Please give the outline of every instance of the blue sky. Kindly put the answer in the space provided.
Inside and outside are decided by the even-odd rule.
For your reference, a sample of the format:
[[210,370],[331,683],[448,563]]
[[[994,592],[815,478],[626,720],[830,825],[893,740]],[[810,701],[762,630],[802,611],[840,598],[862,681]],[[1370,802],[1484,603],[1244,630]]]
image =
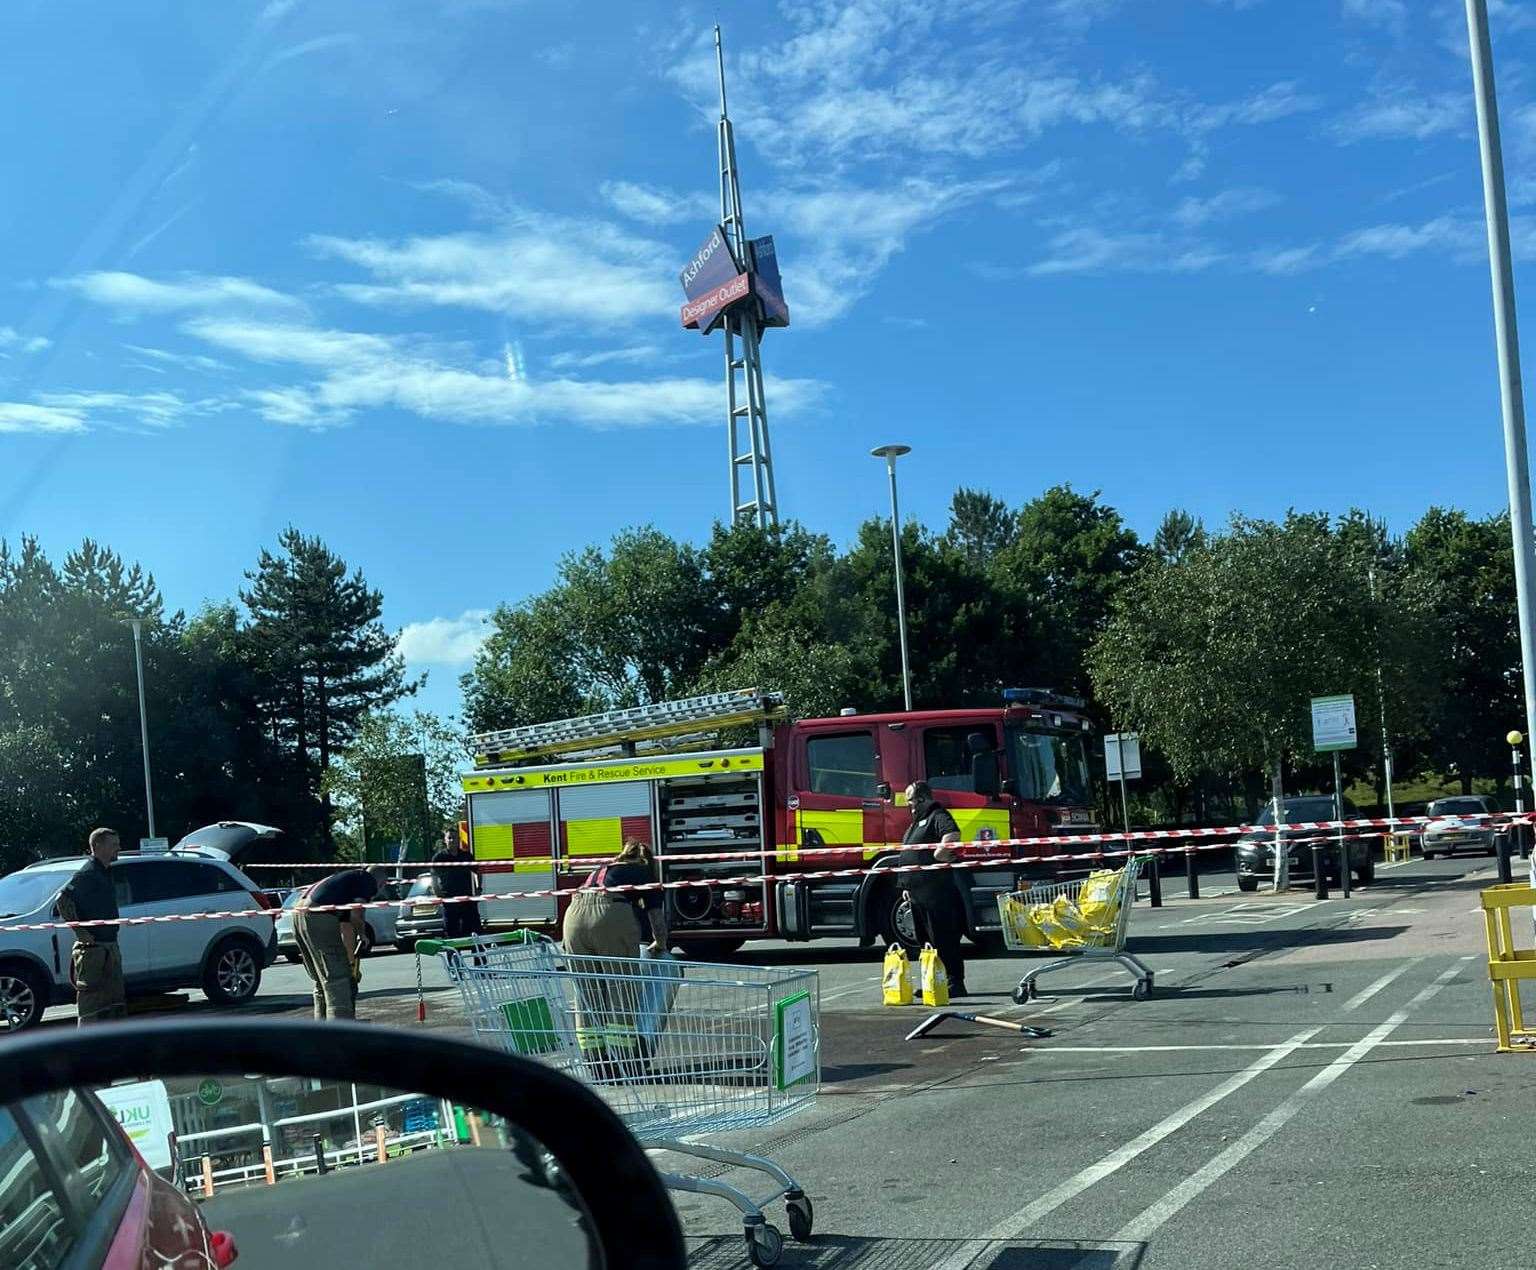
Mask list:
[[[58,554],[88,534],[152,568],[173,607],[231,595],[255,557],[289,522],[321,535],[379,586],[434,708],[450,710],[484,610],[547,586],[560,554],[638,522],[701,538],[728,498],[719,341],[677,328],[677,271],[715,218],[712,22],[724,23],[748,230],[776,235],[793,326],[764,340],[781,511],[844,541],[886,498],[871,444],[905,440],[904,510],[938,525],[955,484],[980,485],[1015,503],[1058,481],[1101,490],[1145,534],[1175,504],[1206,518],[1364,505],[1402,530],[1432,501],[1492,512],[1505,500],[1480,188],[1461,0],[792,0],[768,4],[588,0],[233,0],[117,5],[11,0],[0,23],[0,111],[11,123],[0,162],[0,537],[36,533]],[[1517,253],[1536,257],[1536,4],[1492,4]]]

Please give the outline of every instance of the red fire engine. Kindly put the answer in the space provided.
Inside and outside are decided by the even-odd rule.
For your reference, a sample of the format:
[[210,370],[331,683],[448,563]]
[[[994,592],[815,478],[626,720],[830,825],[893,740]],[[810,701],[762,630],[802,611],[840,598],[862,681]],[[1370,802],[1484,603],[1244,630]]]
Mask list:
[[730,951],[750,939],[846,938],[914,941],[911,917],[891,866],[910,817],[903,791],[912,781],[925,780],[955,817],[966,845],[959,855],[982,864],[953,872],[967,902],[971,936],[982,943],[999,932],[995,897],[1022,877],[1048,875],[1054,866],[1029,862],[1052,853],[1048,846],[988,847],[989,841],[1087,831],[1095,818],[1085,744],[1092,730],[1081,700],[1038,689],[1007,689],[1001,707],[885,713],[787,721],[781,696],[753,689],[709,695],[474,736],[475,771],[463,777],[469,842],[482,870],[485,893],[512,895],[481,906],[486,923],[559,927],[565,901],[543,892],[573,888],[629,837],[652,843],[664,882],[689,882],[668,892],[669,925],[677,942],[705,955]]

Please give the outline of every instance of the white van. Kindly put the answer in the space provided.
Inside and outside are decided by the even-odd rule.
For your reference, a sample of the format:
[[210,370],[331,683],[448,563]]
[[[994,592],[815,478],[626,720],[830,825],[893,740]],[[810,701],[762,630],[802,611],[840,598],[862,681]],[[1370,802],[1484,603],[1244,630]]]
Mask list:
[[176,1181],[177,1151],[175,1129],[168,1093],[162,1080],[151,1080],[104,1087],[95,1091],[98,1098],[116,1118],[147,1165],[171,1181]]

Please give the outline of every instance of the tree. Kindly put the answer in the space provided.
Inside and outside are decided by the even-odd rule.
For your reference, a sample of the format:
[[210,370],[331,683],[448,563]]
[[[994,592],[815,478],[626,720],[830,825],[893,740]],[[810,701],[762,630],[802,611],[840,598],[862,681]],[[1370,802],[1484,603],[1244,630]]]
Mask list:
[[[1117,721],[1140,731],[1147,743],[1163,752],[1177,778],[1186,782],[1205,770],[1256,776],[1283,762],[1320,770],[1312,751],[1308,707],[1311,695],[1353,691],[1365,717],[1374,704],[1375,615],[1368,590],[1340,567],[1340,554],[1327,516],[1290,514],[1282,524],[1235,518],[1228,533],[1190,548],[1177,561],[1149,560],[1117,595],[1109,623],[1092,648],[1090,667],[1097,695]],[[1252,794],[1263,782],[1250,780]]]
[[988,492],[961,487],[951,497],[949,525],[944,538],[953,546],[973,565],[984,568],[1002,551],[1013,543],[1017,536],[1016,518],[1005,503]]
[[1203,544],[1205,537],[1204,524],[1183,509],[1172,509],[1166,513],[1153,538],[1152,551],[1162,561],[1175,561],[1181,558],[1193,547]]
[[369,714],[360,721],[355,736],[326,773],[324,787],[337,806],[341,823],[359,847],[357,858],[362,859],[368,843],[385,840],[399,843],[408,853],[401,858],[425,858],[445,827],[457,822],[462,798],[459,781],[468,756],[459,728],[433,714],[415,710],[409,717],[387,711]]
[[45,856],[67,854],[81,850],[90,826],[90,813],[81,805],[72,775],[71,755],[45,728],[34,724],[0,729],[0,875]]
[[992,574],[1004,603],[1016,614],[1015,623],[1022,627],[1027,620],[1032,638],[1027,668],[1036,683],[1070,691],[1089,692],[1092,686],[1085,665],[1088,650],[1108,619],[1113,598],[1145,555],[1134,532],[1126,526],[1115,509],[1099,502],[1099,491],[1084,495],[1063,484],[1049,489],[1020,508],[1016,541],[994,559]]
[[316,537],[307,537],[291,526],[279,538],[280,553],[262,550],[257,567],[245,575],[251,586],[240,595],[251,616],[246,636],[253,663],[267,690],[266,714],[274,736],[290,744],[302,770],[317,779],[329,766],[333,752],[351,742],[363,716],[415,691],[418,684],[405,680],[403,661],[396,651],[399,636],[388,633],[380,622],[382,595],[367,585],[360,569],[348,575],[345,563]]
[[1468,794],[1474,776],[1502,776],[1508,761],[1505,733],[1524,719],[1519,638],[1514,593],[1513,552],[1507,513],[1476,520],[1460,511],[1431,507],[1405,536],[1404,565],[1408,579],[1418,587],[1439,638],[1432,673],[1436,681],[1435,726],[1425,739],[1426,759],[1441,771],[1456,773]]

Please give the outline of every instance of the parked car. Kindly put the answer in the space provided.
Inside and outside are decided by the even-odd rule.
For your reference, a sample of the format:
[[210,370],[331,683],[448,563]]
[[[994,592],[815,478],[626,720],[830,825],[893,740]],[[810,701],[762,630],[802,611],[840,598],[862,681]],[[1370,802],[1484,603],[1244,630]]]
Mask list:
[[[288,961],[298,963],[301,959],[293,930],[293,913],[300,897],[309,891],[307,886],[288,892],[283,898],[276,926],[278,953]],[[393,907],[365,909],[367,927],[363,952],[365,956],[378,947],[397,944],[396,924],[397,909]],[[378,899],[396,901],[403,898],[406,888],[404,883],[389,882],[381,885]]]
[[237,1258],[235,1243],[227,1233],[210,1231],[195,1202],[145,1162],[112,1115],[91,1092],[66,1087],[0,1107],[0,1264],[6,1267],[189,1266],[226,1268]]
[[[1239,837],[1234,845],[1238,889],[1244,892],[1254,892],[1261,880],[1273,878],[1275,832],[1263,832],[1262,826],[1275,825],[1274,804],[1272,799],[1257,821],[1258,826]],[[1313,871],[1311,841],[1328,836],[1322,831],[1281,828],[1280,839],[1289,846],[1289,876],[1295,879],[1311,878]],[[1282,824],[1335,820],[1334,801],[1331,795],[1286,797],[1282,802]],[[1375,878],[1371,840],[1357,836],[1345,839],[1351,869],[1362,884]],[[1331,860],[1327,867],[1330,876],[1337,879],[1339,871],[1336,850],[1329,841]],[[1353,819],[1359,814],[1356,808],[1348,798],[1342,801],[1344,819]]]
[[[193,849],[157,854],[123,853],[112,867],[120,914],[124,918],[191,913],[231,913],[228,918],[122,926],[118,934],[128,996],[199,987],[210,1000],[224,1006],[244,1004],[256,995],[264,968],[277,957],[273,917],[234,916],[247,910],[271,908],[262,890],[225,858]],[[57,921],[56,897],[85,860],[76,856],[37,862],[0,879],[0,1030],[16,1030],[36,1025],[49,1005],[73,1003],[70,967],[74,935],[69,929],[21,930],[13,927]]]
[[1491,855],[1495,853],[1499,841],[1508,835],[1508,825],[1496,825],[1491,818],[1499,814],[1500,809],[1492,797],[1477,795],[1465,795],[1438,799],[1430,803],[1426,813],[1429,819],[1423,826],[1421,845],[1424,857],[1428,859],[1440,854],[1450,856],[1461,850],[1479,851]]
[[396,945],[405,952],[413,951],[417,939],[442,936],[444,930],[443,905],[416,903],[423,897],[436,896],[430,872],[419,876],[410,884],[396,911]]

